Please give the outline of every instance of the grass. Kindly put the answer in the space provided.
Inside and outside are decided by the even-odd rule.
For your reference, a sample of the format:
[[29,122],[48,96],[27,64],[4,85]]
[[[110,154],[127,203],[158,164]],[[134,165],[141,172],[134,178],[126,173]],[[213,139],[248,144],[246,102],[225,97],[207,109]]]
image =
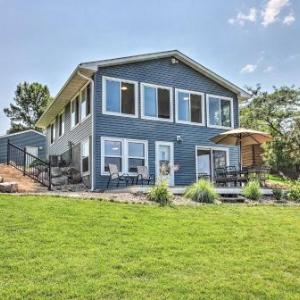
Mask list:
[[39,299],[43,298],[62,299],[230,299],[300,299],[300,208],[283,206],[205,205],[198,207],[181,207],[177,208],[132,204],[121,204],[88,200],[73,200],[64,198],[24,196],[0,196],[0,299]]
[[291,181],[282,177],[278,175],[274,175],[270,174],[268,177],[267,184],[270,186],[278,187],[283,188],[289,188],[291,184]]

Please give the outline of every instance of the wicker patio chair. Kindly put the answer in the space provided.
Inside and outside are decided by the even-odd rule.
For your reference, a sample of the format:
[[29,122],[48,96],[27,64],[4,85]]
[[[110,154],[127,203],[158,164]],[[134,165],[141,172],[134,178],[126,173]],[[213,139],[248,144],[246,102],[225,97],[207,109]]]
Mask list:
[[144,166],[137,166],[137,172],[138,174],[136,179],[136,183],[137,185],[140,181],[143,186],[145,181],[148,185],[152,182],[156,181],[153,179],[155,178],[154,175],[150,175],[149,172],[148,167]]
[[107,189],[108,189],[111,182],[116,181],[117,183],[117,187],[119,187],[120,182],[125,183],[125,184],[127,188],[128,183],[128,179],[126,175],[127,174],[120,175],[119,172],[117,165],[113,164],[108,164],[109,174],[110,172],[109,179],[107,185]]

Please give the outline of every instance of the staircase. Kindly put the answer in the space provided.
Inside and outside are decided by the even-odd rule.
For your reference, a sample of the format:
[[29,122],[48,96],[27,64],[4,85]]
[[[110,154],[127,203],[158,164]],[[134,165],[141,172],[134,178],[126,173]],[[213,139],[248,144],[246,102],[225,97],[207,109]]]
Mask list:
[[9,166],[5,164],[0,164],[0,177],[4,178],[4,182],[16,182],[18,185],[18,192],[23,193],[29,193],[46,192],[48,191],[47,187],[46,187],[27,176],[23,176],[23,173],[11,166]]

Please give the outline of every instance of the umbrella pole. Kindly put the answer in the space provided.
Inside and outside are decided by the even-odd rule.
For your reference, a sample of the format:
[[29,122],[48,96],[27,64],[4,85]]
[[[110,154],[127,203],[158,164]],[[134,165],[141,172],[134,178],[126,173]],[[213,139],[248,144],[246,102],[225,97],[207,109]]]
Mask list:
[[242,171],[242,138],[240,133],[240,139],[239,143],[240,147],[240,171]]

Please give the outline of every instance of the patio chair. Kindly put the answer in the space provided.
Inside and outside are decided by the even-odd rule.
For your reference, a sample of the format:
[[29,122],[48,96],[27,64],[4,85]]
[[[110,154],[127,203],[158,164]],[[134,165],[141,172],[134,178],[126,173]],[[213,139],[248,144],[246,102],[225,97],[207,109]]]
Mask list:
[[138,182],[140,181],[142,185],[144,185],[144,181],[145,182],[149,185],[151,181],[155,182],[154,177],[154,175],[150,175],[149,172],[148,167],[144,166],[137,166],[137,172],[138,174],[136,180],[136,184],[140,183]]
[[109,179],[107,185],[107,189],[108,189],[111,182],[113,181],[117,181],[117,187],[119,187],[120,182],[124,182],[127,188],[128,183],[128,179],[126,175],[127,174],[120,175],[119,172],[117,165],[113,164],[108,164],[109,174],[110,172]]
[[225,187],[228,181],[229,182],[227,177],[226,176],[226,172],[224,167],[219,167],[221,168],[215,168],[215,181],[216,185],[223,184]]

